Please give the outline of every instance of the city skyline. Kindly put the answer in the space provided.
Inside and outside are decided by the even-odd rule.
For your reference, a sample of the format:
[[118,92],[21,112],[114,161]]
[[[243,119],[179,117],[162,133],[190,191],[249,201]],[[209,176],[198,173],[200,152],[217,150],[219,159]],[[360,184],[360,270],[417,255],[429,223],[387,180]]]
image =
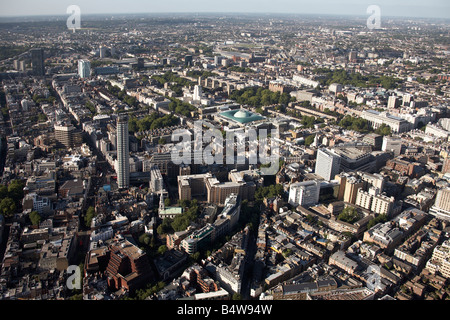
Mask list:
[[79,0],[75,3],[71,1],[57,1],[47,0],[37,3],[27,0],[20,0],[13,3],[0,3],[0,17],[42,16],[53,15],[66,15],[67,8],[71,5],[79,6],[82,14],[90,15],[95,14],[132,14],[171,13],[267,13],[285,14],[346,15],[367,16],[367,8],[371,5],[378,5],[381,9],[381,13],[387,17],[450,18],[450,3],[443,0],[434,0],[426,2],[416,0],[412,1],[399,0],[394,2],[383,0],[376,1],[366,0],[361,1],[351,0],[338,1],[324,0],[313,2],[301,0],[300,1],[282,0],[275,3],[270,1],[258,1],[250,0],[242,1],[232,0],[225,3],[216,3],[212,6],[209,1],[201,0],[196,0],[188,2],[177,0],[163,2],[134,0],[128,1],[126,7],[118,1],[96,1],[95,3],[84,0]]
[[[395,3],[346,0],[334,5],[330,0],[318,0],[323,9],[303,1],[281,0],[276,3],[234,0],[214,5],[198,0],[182,3],[178,0],[157,3],[130,0],[125,10],[117,2],[39,2],[40,8],[28,1],[20,0],[1,13],[28,12],[36,16],[0,19],[0,300],[144,300],[170,315],[190,315],[279,314],[277,300],[450,300],[450,20],[392,17],[388,15],[431,14],[437,7],[445,17],[448,5],[436,0],[426,3],[399,1]],[[209,300],[232,300],[216,310],[208,306]],[[188,306],[192,300],[205,302],[201,307]],[[98,14],[103,8],[120,14]],[[178,300],[184,307],[162,302]],[[178,13],[158,13],[175,7]]]

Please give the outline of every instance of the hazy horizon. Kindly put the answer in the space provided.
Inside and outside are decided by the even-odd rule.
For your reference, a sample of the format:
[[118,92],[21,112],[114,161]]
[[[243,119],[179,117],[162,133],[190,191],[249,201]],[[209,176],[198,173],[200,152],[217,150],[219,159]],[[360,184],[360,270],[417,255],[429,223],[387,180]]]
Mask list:
[[430,0],[426,2],[422,0],[399,0],[395,1],[383,0],[344,0],[340,1],[328,0],[307,1],[303,0],[279,0],[275,2],[266,0],[229,0],[225,2],[213,2],[206,0],[193,0],[189,1],[179,0],[154,1],[130,0],[125,2],[114,0],[107,1],[103,0],[92,1],[84,0],[62,0],[58,1],[52,0],[44,0],[37,2],[33,0],[18,0],[0,3],[0,17],[7,18],[55,16],[67,16],[67,7],[71,5],[79,5],[82,14],[90,15],[151,14],[211,14],[215,13],[226,14],[295,14],[318,15],[353,16],[368,16],[367,9],[368,5],[378,5],[381,9],[381,14],[388,17],[423,18],[437,18],[450,19],[450,1],[444,0]]

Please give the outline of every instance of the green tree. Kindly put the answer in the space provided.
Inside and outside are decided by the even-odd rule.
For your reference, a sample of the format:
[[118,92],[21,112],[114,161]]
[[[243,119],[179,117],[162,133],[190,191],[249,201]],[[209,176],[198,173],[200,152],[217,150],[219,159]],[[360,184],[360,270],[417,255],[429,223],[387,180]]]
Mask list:
[[376,131],[375,129],[375,133],[383,136],[387,136],[391,134],[391,128],[387,125],[383,123]]
[[140,243],[145,245],[148,246],[150,244],[151,238],[149,234],[145,233],[141,235],[140,235],[138,239]]
[[338,215],[337,219],[349,223],[353,223],[359,220],[359,215],[357,211],[354,207],[350,207],[348,206]]
[[8,195],[8,188],[6,186],[2,185],[0,185],[0,200],[7,197]]
[[165,200],[164,198],[164,204],[167,208],[168,207],[172,204],[171,203],[170,199],[166,198]]
[[32,211],[29,215],[29,218],[33,226],[38,226],[42,219],[41,215],[36,211]]
[[282,253],[285,258],[286,258],[292,254],[293,253],[291,249],[289,248],[285,250],[282,252]]
[[157,231],[158,234],[161,235],[170,233],[174,231],[172,227],[173,219],[167,218],[165,218],[162,223],[158,226]]
[[3,214],[4,217],[9,217],[13,216],[16,211],[17,208],[15,203],[14,200],[8,197],[5,198],[0,201],[0,214]]
[[167,246],[163,245],[162,245],[160,246],[159,246],[157,251],[158,253],[158,254],[162,255],[168,250]]
[[370,126],[367,120],[360,118],[354,117],[347,115],[338,123],[339,126],[345,128],[343,129],[358,131],[356,132],[366,133],[370,131]]
[[191,255],[191,258],[195,261],[199,261],[200,259],[200,252],[195,252],[195,253]]
[[370,220],[367,226],[367,229],[369,229],[376,225],[376,224],[381,223],[387,222],[387,216],[384,214],[382,214]]
[[284,194],[284,190],[283,185],[279,184],[275,184],[277,185],[271,185],[266,187],[258,188],[255,193],[255,199],[258,201],[263,201],[265,197],[266,198],[271,198],[275,197],[279,195],[283,195]]
[[21,202],[24,197],[24,193],[23,189],[25,185],[24,184],[21,180],[13,180],[8,186],[8,197],[10,197],[16,204],[16,206],[19,206]]
[[232,297],[232,300],[241,300],[243,299],[242,295],[238,293],[234,293]]
[[137,132],[138,128],[137,127],[137,121],[136,117],[132,116],[129,119],[128,124],[128,128],[130,133],[134,133]]
[[310,135],[306,137],[305,140],[305,146],[309,146],[314,142],[315,136],[316,135]]
[[92,220],[96,215],[95,208],[91,206],[87,209],[86,214],[84,219],[86,227],[90,227],[92,222]]
[[178,200],[179,207],[180,206],[184,208],[186,207],[190,207],[190,201],[188,200]]

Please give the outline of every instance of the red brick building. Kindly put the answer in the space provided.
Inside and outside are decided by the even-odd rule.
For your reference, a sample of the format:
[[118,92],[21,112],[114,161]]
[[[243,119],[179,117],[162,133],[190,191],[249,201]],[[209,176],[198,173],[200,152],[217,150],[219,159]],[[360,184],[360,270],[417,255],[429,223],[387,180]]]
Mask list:
[[106,270],[108,277],[108,284],[110,288],[117,290],[124,288],[132,292],[148,283],[152,275],[151,269],[147,255],[143,251],[127,240],[122,240],[115,243],[109,247],[110,251],[110,258]]

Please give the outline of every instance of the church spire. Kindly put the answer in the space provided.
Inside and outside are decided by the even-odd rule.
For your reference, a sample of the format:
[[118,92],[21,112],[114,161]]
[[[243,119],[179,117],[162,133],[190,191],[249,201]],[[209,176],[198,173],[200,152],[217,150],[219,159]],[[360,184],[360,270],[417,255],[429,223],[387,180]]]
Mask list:
[[164,199],[164,195],[162,190],[160,193],[159,213],[160,213],[165,210]]

